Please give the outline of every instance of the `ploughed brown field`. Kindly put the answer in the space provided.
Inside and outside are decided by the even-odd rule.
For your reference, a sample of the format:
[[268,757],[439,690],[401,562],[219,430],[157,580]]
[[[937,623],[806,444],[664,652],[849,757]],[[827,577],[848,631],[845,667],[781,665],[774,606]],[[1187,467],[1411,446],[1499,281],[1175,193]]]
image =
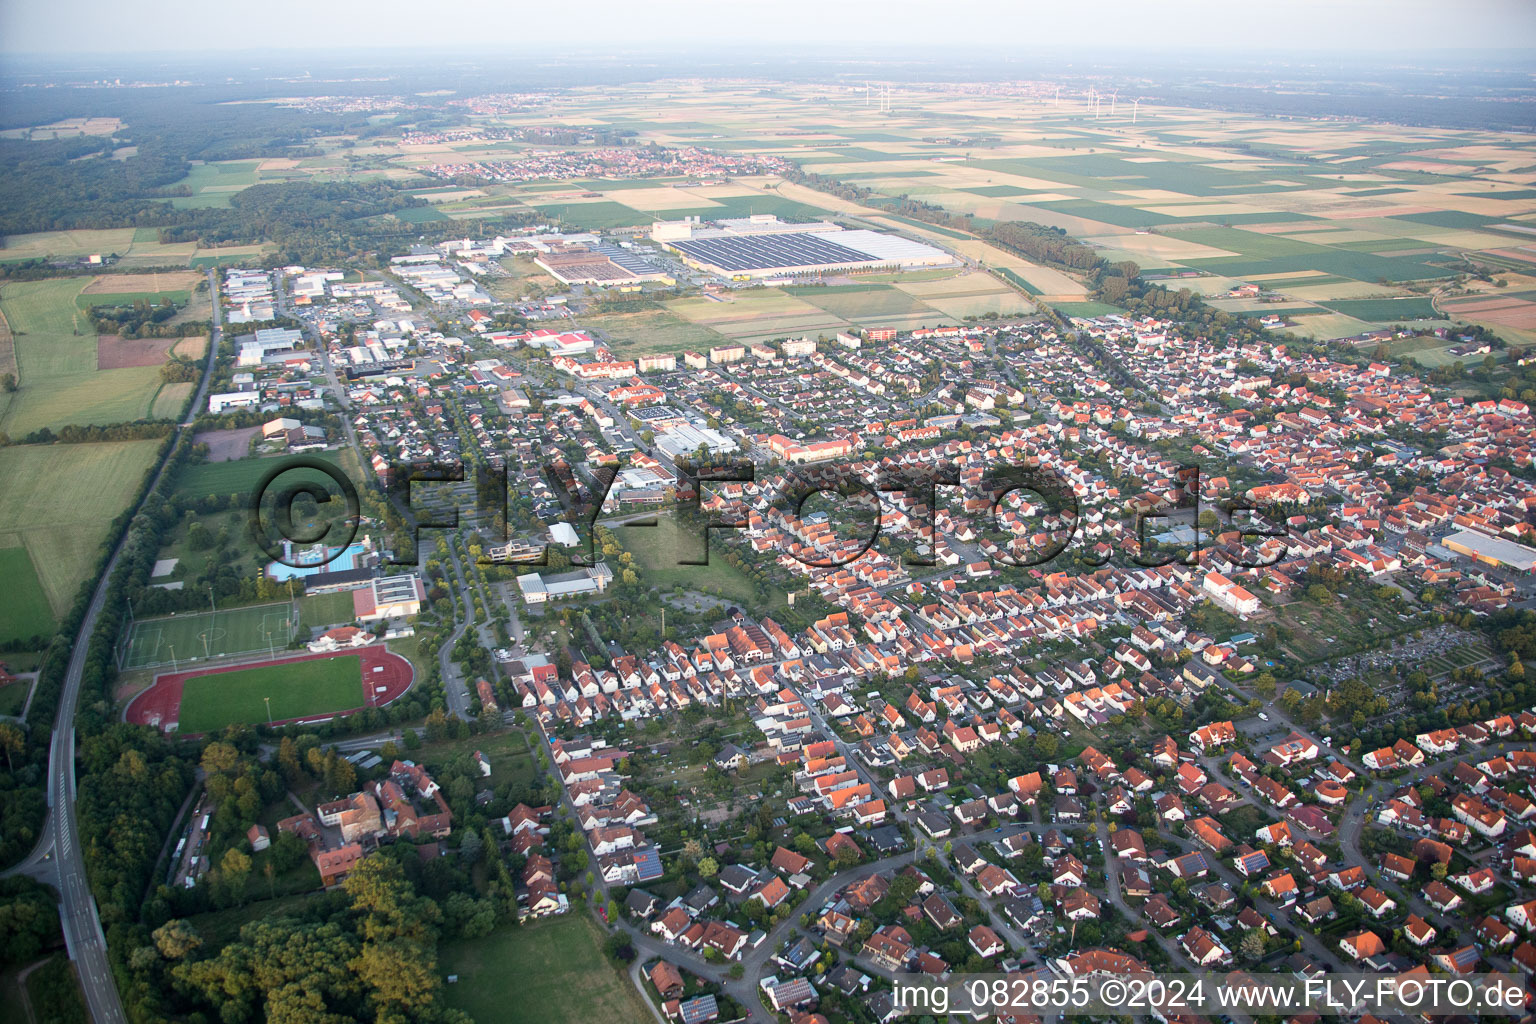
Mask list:
[[181,338],[149,338],[125,339],[116,335],[100,335],[97,344],[97,370],[121,369],[132,367],[158,366],[166,361],[170,351]]

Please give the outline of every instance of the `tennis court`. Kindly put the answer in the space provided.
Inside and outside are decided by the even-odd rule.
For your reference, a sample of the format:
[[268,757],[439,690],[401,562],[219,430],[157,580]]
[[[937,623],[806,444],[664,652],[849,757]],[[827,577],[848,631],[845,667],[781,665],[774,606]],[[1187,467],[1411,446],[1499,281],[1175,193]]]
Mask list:
[[294,636],[298,621],[295,604],[286,601],[272,604],[198,612],[185,612],[166,617],[133,621],[127,633],[127,639],[119,651],[119,668],[126,670],[181,664],[261,651],[282,652]]

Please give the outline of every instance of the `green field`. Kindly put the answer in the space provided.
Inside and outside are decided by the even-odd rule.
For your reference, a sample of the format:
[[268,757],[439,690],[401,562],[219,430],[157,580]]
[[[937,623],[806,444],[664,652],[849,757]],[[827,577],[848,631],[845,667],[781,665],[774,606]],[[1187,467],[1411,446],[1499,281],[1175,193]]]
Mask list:
[[658,219],[656,215],[641,212],[617,202],[603,200],[590,202],[539,204],[533,207],[542,214],[558,221],[568,229],[587,230],[598,230],[619,227],[647,225]]
[[259,161],[232,161],[194,165],[187,176],[173,185],[186,185],[193,191],[191,196],[172,198],[172,205],[179,209],[195,209],[215,207],[228,207],[230,196],[245,188],[257,183]]
[[6,580],[7,592],[4,615],[0,615],[0,642],[29,639],[34,636],[46,637],[54,631],[56,623],[51,606],[26,548],[20,545],[20,537],[0,535],[0,545],[10,541],[13,546],[0,547],[0,579]]
[[360,656],[344,655],[337,657],[305,661],[279,666],[264,666],[193,678],[185,681],[177,728],[180,733],[204,733],[216,731],[230,724],[257,724],[268,720],[266,697],[270,699],[271,719],[279,720],[340,712],[359,708],[363,701]]
[[611,339],[611,347],[616,358],[631,358],[637,355],[664,352],[678,353],[690,349],[701,349],[725,343],[727,338],[704,324],[692,323],[667,310],[650,309],[631,312],[606,313],[582,318],[583,326],[600,330]]
[[1398,298],[1326,301],[1322,304],[1338,313],[1353,317],[1360,320],[1382,323],[1387,323],[1419,319],[1433,319],[1439,316],[1429,298],[1418,296]]
[[[265,474],[284,462],[286,457],[276,456],[267,458],[245,459],[207,463],[189,466],[182,471],[177,480],[177,491],[184,495],[195,496],[235,494],[248,495],[257,485]],[[286,485],[306,480],[324,483],[330,479],[319,471],[299,469],[283,474],[280,482]],[[308,454],[340,467],[356,479],[337,452],[322,451]]]
[[351,592],[336,592],[304,596],[301,600],[300,611],[302,625],[306,627],[323,627],[347,624],[354,621],[354,607]]
[[111,521],[125,509],[142,482],[144,472],[153,463],[159,442],[149,440],[69,445],[24,445],[0,449],[0,519],[0,550],[26,549],[54,617],[64,613],[94,566]]
[[1052,308],[1056,309],[1058,313],[1067,316],[1090,318],[1094,317],[1120,314],[1124,312],[1122,308],[1107,303],[1096,301],[1087,301],[1083,302],[1058,302],[1052,304]]
[[68,424],[109,424],[146,418],[160,382],[158,366],[97,370],[97,336],[78,300],[90,277],[7,283],[0,291],[0,307],[14,336],[19,388],[15,393],[0,396],[0,430],[18,438],[44,427],[56,430]]
[[799,289],[795,294],[831,313],[854,323],[879,325],[888,319],[907,316],[931,317],[935,325],[945,319],[943,314],[910,295],[889,285],[873,285],[848,288]]
[[[642,572],[642,583],[667,590],[676,586],[718,596],[726,600],[748,603],[757,599],[752,581],[725,561],[719,543],[712,545],[708,565],[679,565],[680,560],[701,558],[703,554],[702,538],[687,534],[673,517],[660,515],[656,527],[629,527],[615,529],[615,536],[633,555]],[[775,595],[775,604],[783,604],[783,595]]]
[[21,681],[0,687],[0,716],[19,717],[24,707],[32,684],[27,681]]
[[287,601],[261,605],[195,612],[183,612],[173,616],[135,620],[120,653],[121,665],[128,670],[172,664],[173,659],[184,664],[190,660],[271,650],[281,653],[293,635],[292,607]]
[[522,928],[503,927],[485,938],[444,944],[440,953],[440,967],[446,975],[456,975],[458,981],[443,988],[446,1005],[466,1012],[480,1024],[641,1024],[652,1017],[627,979],[604,959],[596,925],[580,910],[570,914]]

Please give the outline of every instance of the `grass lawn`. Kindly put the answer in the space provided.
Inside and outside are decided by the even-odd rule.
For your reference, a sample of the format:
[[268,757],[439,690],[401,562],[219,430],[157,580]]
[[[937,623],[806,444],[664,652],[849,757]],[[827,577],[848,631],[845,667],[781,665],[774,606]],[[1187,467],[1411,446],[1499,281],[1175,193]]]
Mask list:
[[[285,461],[285,455],[266,458],[243,459],[194,465],[184,468],[177,479],[177,490],[185,495],[202,496],[213,494],[235,494],[248,495],[266,473]],[[305,470],[283,475],[280,483],[287,484],[311,479],[325,484],[329,478],[319,472]],[[348,470],[337,452],[322,451],[309,454]]]
[[301,622],[304,627],[324,627],[351,623],[355,618],[352,596],[351,592],[340,592],[305,596],[301,602]]
[[[531,787],[537,776],[535,761],[522,732],[514,729],[464,738],[424,742],[420,748],[411,752],[410,757],[430,770],[439,771],[455,758],[478,751],[483,752],[491,763],[492,771],[488,785],[496,787],[512,782],[520,789]],[[540,746],[541,741],[535,733],[531,737],[534,750]]]
[[599,929],[584,913],[574,909],[570,914],[523,928],[502,928],[482,939],[446,944],[440,952],[440,965],[446,975],[457,975],[457,982],[443,988],[446,1005],[468,1012],[479,1024],[639,1024],[652,1018],[627,978],[607,962],[602,953]]
[[14,717],[20,716],[25,704],[31,685],[30,681],[21,681],[0,687],[0,715],[6,715]]
[[144,472],[152,463],[159,441],[148,440],[69,445],[25,445],[0,449],[0,479],[7,483],[0,491],[0,552],[24,546],[54,615],[62,615],[92,569],[110,523],[125,508],[142,481]]
[[[632,554],[640,567],[643,583],[665,590],[678,586],[744,603],[755,601],[755,591],[751,581],[724,560],[722,546],[717,542],[712,544],[708,565],[678,565],[680,560],[701,558],[703,549],[701,539],[685,532],[675,519],[667,515],[659,515],[656,527],[637,527],[616,529],[614,534]],[[774,605],[784,603],[780,594]]]
[[5,602],[6,614],[0,617],[0,642],[18,639],[24,640],[36,635],[47,636],[53,632],[56,624],[52,610],[26,548],[16,543],[19,539],[12,535],[8,538],[0,536],[0,545],[10,540],[15,546],[0,547],[0,579],[6,580],[8,592]]
[[363,703],[360,657],[351,655],[276,666],[266,666],[188,679],[184,686],[178,730],[184,733],[202,733],[216,731],[231,723],[257,723],[267,720],[266,696],[271,698],[271,717],[276,720],[344,711],[359,707]]

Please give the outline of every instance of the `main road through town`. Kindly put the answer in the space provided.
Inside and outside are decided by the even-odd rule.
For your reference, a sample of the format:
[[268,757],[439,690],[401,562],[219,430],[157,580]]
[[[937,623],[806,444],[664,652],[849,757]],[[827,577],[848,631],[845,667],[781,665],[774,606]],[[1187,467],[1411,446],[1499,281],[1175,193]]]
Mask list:
[[[107,955],[107,949],[96,903],[88,885],[76,820],[75,739],[74,718],[90,641],[106,599],[108,584],[124,547],[121,538],[97,583],[73,646],[50,745],[47,785],[48,812],[40,841],[27,860],[13,870],[53,886],[59,892],[61,922],[70,959],[75,963],[91,1019],[98,1024],[127,1024]],[[207,271],[212,307],[212,328],[204,373],[190,408],[194,411],[203,407],[219,349],[222,321],[214,270]],[[176,442],[193,426],[190,419],[176,426]],[[160,462],[151,492],[166,472],[166,460]]]

